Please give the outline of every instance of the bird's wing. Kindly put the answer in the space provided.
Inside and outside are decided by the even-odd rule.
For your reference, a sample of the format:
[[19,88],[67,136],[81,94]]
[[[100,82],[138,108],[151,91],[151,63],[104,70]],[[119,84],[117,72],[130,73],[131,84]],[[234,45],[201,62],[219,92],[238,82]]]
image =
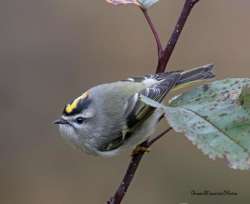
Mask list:
[[180,73],[178,72],[173,72],[169,73],[165,73],[163,76],[162,74],[156,75],[147,75],[141,80],[146,80],[153,79],[159,82],[157,82],[150,86],[144,89],[130,97],[127,103],[127,107],[125,112],[125,116],[127,124],[126,123],[127,132],[130,132],[142,123],[152,114],[155,109],[155,108],[152,107],[147,105],[140,100],[140,95],[146,96],[147,97],[158,102],[161,102],[169,91],[173,88],[179,79],[180,77]]
[[154,110],[155,109],[145,104],[141,101],[139,95],[143,95],[149,98],[158,102],[161,102],[169,91],[173,88],[177,88],[187,84],[191,84],[196,81],[200,81],[213,78],[215,76],[212,71],[214,64],[204,65],[190,70],[184,71],[178,71],[162,73],[157,74],[153,75],[147,75],[143,77],[131,78],[127,80],[138,82],[144,82],[150,79],[153,79],[160,82],[146,88],[132,96],[128,101],[127,109],[125,113],[125,116],[127,120],[127,127],[130,131],[134,129],[137,125],[142,123],[151,115]]

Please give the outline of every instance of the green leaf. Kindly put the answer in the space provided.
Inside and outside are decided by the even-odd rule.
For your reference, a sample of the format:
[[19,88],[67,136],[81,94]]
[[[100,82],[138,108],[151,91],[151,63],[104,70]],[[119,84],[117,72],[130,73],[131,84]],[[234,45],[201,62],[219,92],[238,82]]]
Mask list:
[[138,1],[141,5],[143,8],[147,9],[159,1],[160,0],[138,0]]
[[219,158],[226,158],[229,162],[229,167],[236,169],[250,169],[250,87],[250,79],[232,78],[213,82],[209,84],[201,86],[174,98],[169,102],[169,106],[164,106],[149,99],[142,98],[143,101],[148,104],[155,107],[161,108],[165,111],[165,115],[170,125],[178,132],[183,132],[187,137],[194,144],[212,159]]
[[123,5],[130,4],[134,4],[138,6],[140,6],[139,2],[136,0],[107,0],[105,1],[114,5]]
[[153,5],[154,4],[158,2],[160,0],[107,0],[105,1],[114,5],[123,5],[132,4],[136,5],[145,9],[147,9]]

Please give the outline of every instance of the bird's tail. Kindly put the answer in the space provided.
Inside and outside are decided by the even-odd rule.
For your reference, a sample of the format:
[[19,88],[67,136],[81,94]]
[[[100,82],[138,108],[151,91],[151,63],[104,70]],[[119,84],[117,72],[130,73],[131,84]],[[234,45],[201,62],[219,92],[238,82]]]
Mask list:
[[214,72],[213,74],[212,70],[214,66],[213,64],[207,64],[209,65],[204,65],[193,69],[182,72],[181,71],[181,75],[179,79],[176,83],[174,88],[171,90],[176,90],[187,87],[191,85],[195,82],[198,82],[215,77]]

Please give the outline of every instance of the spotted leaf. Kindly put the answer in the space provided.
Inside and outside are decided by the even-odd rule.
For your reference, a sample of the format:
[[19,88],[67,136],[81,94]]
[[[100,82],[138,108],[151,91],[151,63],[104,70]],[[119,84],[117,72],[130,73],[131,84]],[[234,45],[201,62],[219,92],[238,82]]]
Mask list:
[[175,131],[184,133],[188,139],[212,159],[219,158],[225,158],[229,161],[229,166],[234,169],[250,169],[250,110],[249,103],[250,93],[249,89],[250,83],[250,79],[235,78],[212,82],[212,83],[195,88],[174,98],[170,101],[167,107],[146,98],[141,98],[144,102],[152,106],[162,108],[165,112],[166,118]]

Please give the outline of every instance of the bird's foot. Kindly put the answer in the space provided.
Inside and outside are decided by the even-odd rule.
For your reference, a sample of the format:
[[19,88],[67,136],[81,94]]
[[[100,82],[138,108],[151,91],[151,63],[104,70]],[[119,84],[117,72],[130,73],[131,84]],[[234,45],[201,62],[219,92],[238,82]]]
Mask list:
[[132,157],[138,154],[145,153],[145,152],[148,153],[150,152],[150,149],[146,147],[141,146],[137,146],[133,151],[131,155]]

